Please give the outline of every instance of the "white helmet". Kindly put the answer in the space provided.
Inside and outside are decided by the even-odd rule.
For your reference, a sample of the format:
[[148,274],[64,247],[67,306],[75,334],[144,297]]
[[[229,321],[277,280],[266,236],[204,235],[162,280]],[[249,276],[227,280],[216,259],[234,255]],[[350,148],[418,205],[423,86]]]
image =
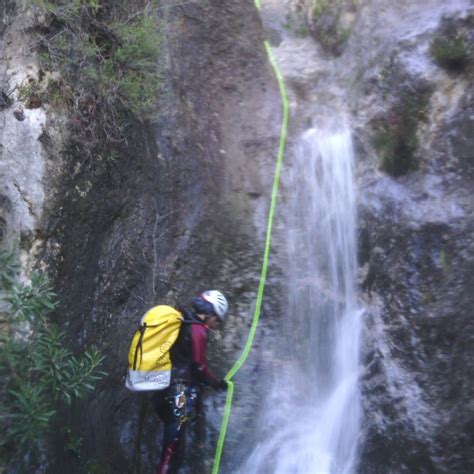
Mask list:
[[217,316],[221,319],[224,319],[225,314],[227,313],[228,307],[228,303],[225,297],[220,291],[216,290],[209,290],[201,293],[201,298],[210,303],[211,303]]

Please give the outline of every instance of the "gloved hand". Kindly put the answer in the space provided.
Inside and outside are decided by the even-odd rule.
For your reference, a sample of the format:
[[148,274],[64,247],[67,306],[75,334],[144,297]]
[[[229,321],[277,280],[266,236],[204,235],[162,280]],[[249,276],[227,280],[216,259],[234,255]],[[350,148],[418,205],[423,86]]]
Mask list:
[[222,379],[218,381],[214,388],[217,390],[227,390],[228,386],[227,381],[224,379]]

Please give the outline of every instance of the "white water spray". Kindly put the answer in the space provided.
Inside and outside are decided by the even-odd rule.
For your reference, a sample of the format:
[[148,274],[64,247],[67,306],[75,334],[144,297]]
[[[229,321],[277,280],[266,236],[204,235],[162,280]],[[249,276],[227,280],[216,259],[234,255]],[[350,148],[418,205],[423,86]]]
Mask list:
[[288,195],[285,211],[287,218],[286,239],[288,243],[287,283],[288,307],[285,317],[281,349],[274,362],[274,382],[261,419],[260,441],[239,471],[247,473],[305,474],[314,473],[349,473],[355,470],[360,413],[360,399],[357,381],[360,323],[360,311],[357,307],[355,284],[356,264],[356,215],[352,147],[349,133],[327,134],[311,129],[303,135],[289,172]]

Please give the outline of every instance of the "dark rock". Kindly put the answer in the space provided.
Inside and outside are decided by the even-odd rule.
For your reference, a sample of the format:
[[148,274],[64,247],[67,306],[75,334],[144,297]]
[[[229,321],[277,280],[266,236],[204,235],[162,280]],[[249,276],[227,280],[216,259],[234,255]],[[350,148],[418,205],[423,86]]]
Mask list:
[[32,94],[28,99],[25,104],[25,107],[28,109],[33,109],[40,108],[42,105],[42,100],[38,95],[34,94]]
[[[237,358],[245,341],[257,291],[263,245],[254,221],[254,210],[269,200],[271,172],[260,173],[274,164],[265,160],[277,149],[279,97],[267,66],[258,14],[250,0],[243,2],[214,2],[186,3],[179,7],[161,10],[165,31],[166,57],[171,58],[155,124],[135,124],[126,140],[131,144],[116,161],[83,161],[74,148],[68,148],[64,166],[57,178],[46,218],[48,225],[47,234],[55,237],[46,242],[44,250],[61,304],[66,329],[77,350],[95,344],[106,356],[105,370],[110,374],[91,398],[62,413],[62,419],[84,437],[83,454],[111,472],[122,472],[137,461],[136,441],[142,436],[141,463],[144,470],[151,473],[158,460],[162,426],[149,406],[146,420],[139,426],[140,396],[125,390],[123,378],[130,339],[139,318],[153,304],[187,304],[192,296],[206,288],[219,288],[227,295],[231,304],[231,315],[223,336],[211,339],[209,359],[219,376],[223,376]],[[214,450],[221,416],[213,415],[214,407],[206,405],[207,423],[203,418],[189,431],[190,447],[182,468],[197,472],[207,472]],[[51,469],[59,472],[78,462],[63,452],[63,441],[60,431],[53,443]],[[54,153],[52,133],[43,145]],[[244,146],[252,134],[255,138],[251,147]],[[222,397],[218,396],[216,405],[222,407]]]
[[0,96],[0,111],[3,110],[11,105],[12,101],[10,97],[3,91],[1,91]]
[[448,124],[448,133],[447,148],[453,158],[458,164],[460,172],[467,177],[474,178],[474,86],[471,86],[466,93],[461,103],[459,111]]
[[16,108],[18,109],[14,110],[13,114],[18,121],[24,121],[26,117],[23,109],[21,108]]
[[474,377],[474,329],[471,314],[472,303],[469,289],[473,285],[474,265],[473,253],[469,254],[474,238],[472,225],[469,220],[453,219],[441,223],[411,222],[391,212],[375,212],[366,210],[360,214],[363,232],[368,232],[372,250],[368,258],[369,268],[363,286],[369,302],[369,318],[366,330],[363,358],[365,369],[362,385],[365,416],[363,449],[361,461],[361,472],[457,472],[469,472],[474,465],[472,446],[472,431],[465,430],[474,421],[474,407],[470,402],[474,394],[474,385],[470,382]]

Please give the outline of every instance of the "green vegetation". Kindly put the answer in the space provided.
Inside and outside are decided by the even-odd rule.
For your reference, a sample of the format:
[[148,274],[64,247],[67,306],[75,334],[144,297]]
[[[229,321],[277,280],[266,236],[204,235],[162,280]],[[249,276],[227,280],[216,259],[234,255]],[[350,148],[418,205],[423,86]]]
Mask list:
[[38,82],[32,79],[31,79],[21,84],[18,89],[19,96],[18,99],[25,103],[25,108],[39,108],[42,104],[42,92]]
[[311,34],[315,40],[319,42],[325,50],[337,56],[342,54],[345,45],[352,31],[352,25],[355,20],[357,11],[360,6],[359,0],[301,0],[290,7],[286,20],[285,27],[299,37],[304,37]]
[[292,32],[298,37],[304,37],[308,36],[309,32],[309,28],[304,9],[299,3],[295,7],[289,10],[286,16],[286,21],[284,25],[285,28]]
[[[325,49],[336,55],[341,55],[345,45],[352,31],[352,24],[355,19],[355,13],[360,4],[354,0],[313,0],[311,12],[311,30],[315,39],[317,39]],[[345,14],[352,14],[349,20],[343,20]]]
[[[398,177],[418,168],[419,163],[416,154],[419,144],[418,133],[419,125],[426,120],[428,106],[431,95],[431,88],[425,82],[413,83],[406,82],[388,113],[378,119],[375,125],[374,143],[379,155],[381,169],[393,176]],[[387,82],[393,82],[392,86],[396,87],[396,81],[407,81],[399,76],[398,66],[392,65],[393,70],[398,72],[393,73],[389,72]]]
[[8,464],[13,456],[21,456],[38,448],[44,440],[54,417],[60,407],[71,403],[73,399],[83,397],[94,389],[94,384],[106,374],[97,369],[103,358],[96,350],[85,351],[80,357],[75,357],[65,343],[65,334],[48,318],[48,314],[57,306],[56,297],[43,273],[33,272],[29,285],[18,282],[19,264],[11,253],[0,251],[0,373],[2,384],[0,391],[0,418],[2,425],[2,435],[0,443],[0,467]]
[[413,157],[418,145],[418,139],[416,135],[416,130],[410,130],[406,127],[401,127],[394,130],[382,130],[377,133],[375,140],[375,144],[378,150],[381,161],[381,167],[384,171],[393,176],[401,176],[412,170],[417,169],[417,162]]
[[470,50],[468,42],[460,33],[459,35],[439,36],[432,41],[430,49],[431,54],[435,62],[440,66],[451,71],[462,71],[467,67],[470,61]]
[[131,122],[151,120],[156,112],[156,106],[160,85],[159,59],[161,39],[156,14],[150,1],[131,1],[101,2],[97,0],[35,0],[36,7],[41,13],[38,28],[40,39],[39,51],[42,68],[55,73],[60,79],[48,83],[47,89],[50,103],[70,108],[71,124],[70,131],[75,146],[90,155],[109,156],[115,147],[126,145],[126,132]]
[[63,83],[59,80],[54,78],[50,75],[45,76],[42,72],[40,79],[37,80],[31,77],[18,86],[18,99],[24,103],[25,108],[32,109],[41,107],[44,103],[48,103],[53,106],[58,107],[63,105],[64,89]]
[[436,64],[450,72],[460,73],[472,66],[474,58],[472,29],[474,25],[474,15],[470,15],[465,18],[458,18],[444,17],[441,22],[440,26],[433,37],[430,46],[430,53],[432,58]]
[[341,1],[337,0],[332,2],[329,0],[314,0],[312,9],[313,19],[317,20],[319,18],[324,14],[330,11],[331,6],[333,7],[333,11],[337,11],[337,15],[339,15],[339,10],[341,5]]

